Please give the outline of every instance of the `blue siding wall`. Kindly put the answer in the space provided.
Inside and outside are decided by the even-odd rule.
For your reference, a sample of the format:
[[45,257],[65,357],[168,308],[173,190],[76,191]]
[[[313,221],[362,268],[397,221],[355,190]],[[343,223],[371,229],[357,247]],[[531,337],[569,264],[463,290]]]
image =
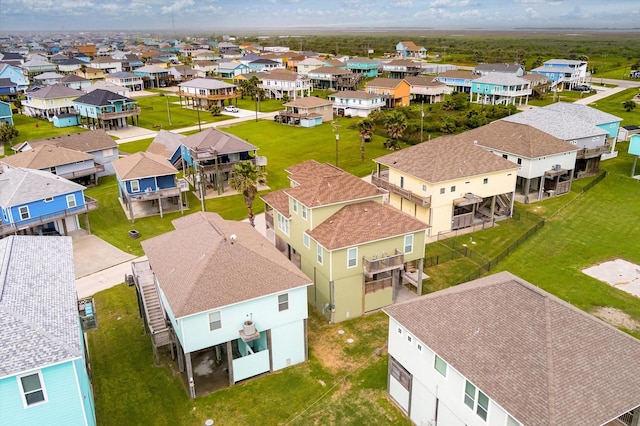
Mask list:
[[165,176],[158,176],[157,179],[157,184],[159,189],[175,188],[176,186],[176,182],[175,175],[167,175]]
[[[5,222],[4,216],[1,220],[5,223],[16,223],[27,224],[36,220],[41,216],[45,218],[48,216],[53,216],[65,210],[72,211],[81,209],[84,205],[84,197],[82,189],[75,192],[55,196],[52,201],[45,202],[44,200],[41,200],[26,204],[15,206],[10,206],[10,215]],[[28,206],[29,212],[29,218],[24,220],[20,217],[19,208],[26,205]],[[66,197],[68,195],[73,195],[77,206],[73,208],[68,208]]]
[[[55,425],[76,426],[85,425],[85,416],[83,408],[82,397],[78,391],[78,384],[72,362],[65,362],[41,370],[47,398],[47,402],[25,408],[24,407],[17,377],[11,376],[0,380],[0,398],[1,404],[0,423],[4,425]],[[96,424],[89,421],[89,425]]]

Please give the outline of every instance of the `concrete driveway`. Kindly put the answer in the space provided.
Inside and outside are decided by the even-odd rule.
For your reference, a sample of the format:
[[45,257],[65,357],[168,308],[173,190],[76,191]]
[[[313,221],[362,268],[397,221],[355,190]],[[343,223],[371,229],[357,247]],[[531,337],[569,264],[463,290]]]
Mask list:
[[74,236],[73,241],[74,263],[76,279],[82,277],[104,270],[131,260],[136,257],[124,252],[108,243],[96,236],[88,235],[82,235]]

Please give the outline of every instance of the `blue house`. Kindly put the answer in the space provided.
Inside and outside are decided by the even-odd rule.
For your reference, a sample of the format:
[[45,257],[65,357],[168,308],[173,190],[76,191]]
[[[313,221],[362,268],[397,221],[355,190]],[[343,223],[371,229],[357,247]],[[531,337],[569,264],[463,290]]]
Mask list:
[[12,234],[44,234],[57,233],[65,235],[72,231],[80,230],[78,215],[82,214],[84,218],[84,228],[90,232],[89,222],[87,212],[97,209],[97,201],[84,195],[84,187],[61,177],[44,171],[19,168],[11,168],[0,174],[0,208],[1,212],[0,237]]
[[0,78],[0,95],[5,96],[11,97],[15,97],[19,92],[17,84],[13,82],[8,78]]
[[87,353],[79,319],[71,238],[57,237],[10,236],[0,240],[0,258],[5,259],[0,265],[0,379],[0,423],[8,425],[33,425],[37,424],[91,426],[96,424],[94,403],[88,371]]
[[0,123],[8,123],[9,125],[13,125],[12,106],[12,105],[6,102],[0,101]]
[[114,129],[128,126],[127,119],[131,117],[131,124],[135,125],[140,112],[137,101],[116,93],[107,90],[97,89],[88,93],[73,100],[73,105],[81,119],[86,119],[87,127]]
[[169,85],[170,75],[168,69],[159,66],[153,65],[146,65],[138,68],[133,69],[133,74],[137,76],[142,77],[144,88],[153,88],[164,87]]
[[221,78],[233,79],[235,77],[242,74],[248,74],[251,70],[248,66],[239,62],[220,62],[218,65],[218,73]]
[[160,130],[147,149],[147,152],[154,154],[161,155],[177,168],[182,168],[182,151],[181,149],[182,145],[181,141],[187,136],[184,135],[164,130]]
[[378,77],[378,72],[379,66],[378,62],[372,59],[361,57],[353,57],[346,61],[346,68],[353,73],[357,74],[361,74],[365,77]]
[[5,63],[0,63],[0,79],[8,78],[9,80],[17,86],[18,91],[22,90],[26,90],[30,83],[27,77],[23,73],[21,69],[15,66]]
[[410,41],[400,41],[396,46],[396,51],[398,56],[403,57],[407,57],[420,58],[424,59],[427,55],[427,49],[423,46],[417,46],[414,42]]
[[470,101],[480,103],[487,104],[522,105],[523,99],[527,105],[529,97],[532,93],[531,85],[530,81],[514,75],[505,73],[491,73],[481,76],[471,81],[471,88]]
[[[196,213],[173,221],[176,230],[141,242],[148,261],[135,262],[132,266],[141,306],[162,305],[162,312],[155,316],[153,311],[145,311],[145,320],[152,335],[154,350],[159,346],[173,344],[177,346],[179,371],[183,372],[191,398],[204,394],[204,388],[216,390],[264,373],[273,372],[307,360],[307,288],[312,281],[248,223],[223,220],[217,213]],[[160,333],[170,335],[169,339],[160,342]],[[168,334],[166,319],[173,332]]]
[[434,79],[445,84],[450,87],[455,91],[458,92],[470,93],[472,81],[480,77],[479,75],[473,73],[468,71],[448,70],[443,73],[436,76]]
[[172,165],[163,156],[146,152],[140,152],[121,158],[112,163],[117,177],[119,192],[119,198],[124,210],[130,220],[134,221],[136,217],[144,217],[158,214],[163,217],[164,212],[183,211],[183,203],[181,197],[181,189],[176,178],[178,170]]
[[532,69],[530,73],[545,75],[552,83],[552,87],[557,87],[561,89],[571,88],[586,81],[587,73],[587,66],[588,62],[578,60],[556,59],[551,59],[544,62],[543,66]]

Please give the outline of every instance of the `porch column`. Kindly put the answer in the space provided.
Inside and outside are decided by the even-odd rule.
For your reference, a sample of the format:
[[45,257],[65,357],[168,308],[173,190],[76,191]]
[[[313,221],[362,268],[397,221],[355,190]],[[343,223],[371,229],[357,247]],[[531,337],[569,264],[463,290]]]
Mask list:
[[511,194],[511,202],[510,206],[509,217],[511,217],[513,216],[513,212],[515,199],[515,188],[514,190]]
[[422,295],[423,273],[424,261],[424,257],[421,257],[418,262],[417,286],[417,295],[420,296]]
[[63,231],[63,235],[66,236],[68,235],[67,225],[66,222],[66,218],[63,218],[62,221]]
[[135,223],[135,221],[133,209],[133,205],[130,197],[127,193],[127,195],[125,195],[125,198],[128,203],[129,211],[132,225],[133,224]]
[[231,341],[226,342],[227,350],[227,358],[228,368],[229,382],[229,386],[233,386],[234,384],[233,375],[233,359],[232,346]]
[[275,371],[273,369],[273,359],[272,348],[271,331],[269,328],[266,332],[267,344],[267,349],[269,352],[269,371],[271,372]]
[[545,180],[546,180],[544,175],[539,178],[540,180],[538,195],[538,199],[542,199],[543,198],[544,186]]
[[195,386],[193,376],[193,372],[191,358],[191,354],[190,352],[185,354],[186,365],[187,371],[187,375],[189,390],[190,398],[194,399],[196,396]]
[[495,220],[494,215],[495,211],[495,207],[497,195],[495,195],[492,197],[491,208],[491,218],[493,222]]
[[162,198],[160,194],[158,197],[158,202],[160,217],[163,218],[162,200]]
[[90,225],[89,223],[88,212],[87,212],[83,214],[85,227],[86,231],[90,234],[91,234]]

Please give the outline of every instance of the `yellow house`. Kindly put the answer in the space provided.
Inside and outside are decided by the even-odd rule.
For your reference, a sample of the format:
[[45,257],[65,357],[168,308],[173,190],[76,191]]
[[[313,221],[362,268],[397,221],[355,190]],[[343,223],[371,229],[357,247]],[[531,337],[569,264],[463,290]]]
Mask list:
[[70,114],[73,110],[73,101],[77,98],[84,95],[84,92],[70,88],[61,84],[54,84],[34,90],[33,89],[26,92],[26,100],[22,102],[24,109],[24,114],[28,116],[45,118],[51,121],[53,117],[62,114]]
[[391,304],[399,300],[422,293],[422,277],[426,224],[396,209],[383,201],[386,192],[369,183],[334,166],[310,160],[287,169],[292,186],[264,195],[267,234],[277,247],[313,281],[314,285],[308,288],[308,301],[320,311],[329,322],[339,322]]
[[394,108],[397,106],[409,106],[410,102],[410,92],[411,86],[405,79],[395,79],[378,77],[365,84],[365,92],[382,96],[386,103],[387,107]]
[[101,80],[105,78],[105,74],[104,70],[97,68],[87,66],[87,67],[83,68],[85,69],[81,68],[76,69],[73,73],[78,76],[91,80],[94,82],[97,80]]
[[372,183],[389,191],[391,205],[429,224],[429,236],[436,236],[441,233],[508,218],[512,216],[515,193],[518,165],[492,153],[479,146],[463,135],[441,137],[376,159],[377,169],[372,176]]

